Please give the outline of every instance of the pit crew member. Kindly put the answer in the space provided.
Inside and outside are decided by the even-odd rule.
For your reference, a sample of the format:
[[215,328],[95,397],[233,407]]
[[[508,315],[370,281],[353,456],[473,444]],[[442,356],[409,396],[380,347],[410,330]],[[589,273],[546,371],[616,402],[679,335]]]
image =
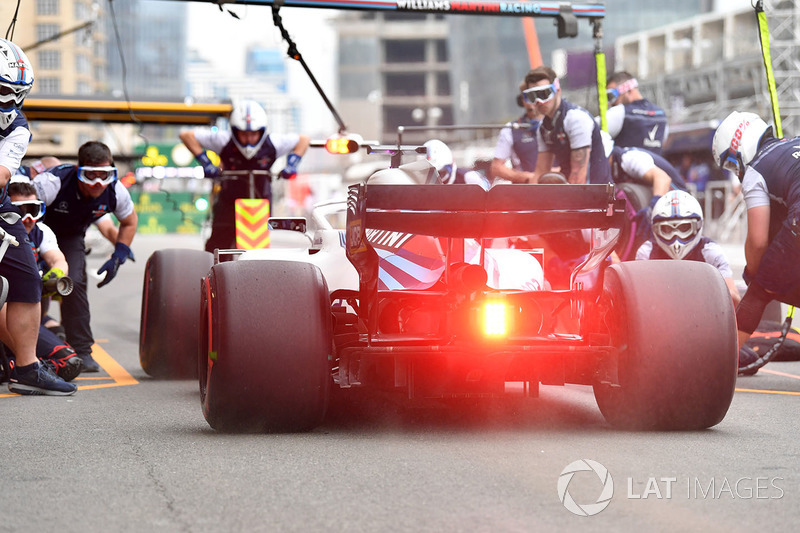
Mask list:
[[545,116],[537,132],[539,152],[535,174],[528,182],[535,183],[539,177],[551,171],[554,161],[558,161],[561,172],[570,184],[601,183],[608,183],[612,181],[610,170],[599,128],[588,111],[569,102],[561,96],[560,82],[551,68],[542,66],[531,71],[526,78],[531,86],[524,93],[526,98],[534,102],[535,109]]
[[47,207],[43,220],[55,233],[58,243],[68,262],[70,275],[74,282],[73,292],[61,300],[62,320],[68,342],[82,360],[84,372],[99,372],[99,366],[91,354],[94,341],[90,323],[90,308],[88,298],[85,253],[85,235],[89,225],[108,213],[113,213],[120,223],[114,252],[97,273],[105,275],[97,287],[103,287],[115,277],[120,266],[128,259],[135,259],[130,247],[137,228],[138,220],[129,192],[117,179],[117,172],[110,149],[103,142],[89,141],[80,147],[78,153],[78,165],[63,164],[37,175],[33,181],[39,198],[44,201]]
[[660,155],[668,135],[668,125],[665,111],[642,96],[638,88],[638,82],[635,77],[627,72],[622,71],[612,74],[607,81],[607,92],[609,109],[606,114],[607,128],[618,147],[636,147],[643,148]]
[[9,283],[7,301],[0,311],[0,339],[16,353],[15,365],[11,368],[8,387],[11,392],[26,395],[73,395],[77,389],[75,385],[64,381],[36,359],[36,346],[40,320],[41,280],[32,250],[28,243],[27,233],[22,223],[20,211],[12,205],[7,193],[7,184],[20,165],[29,144],[31,136],[27,121],[21,111],[22,103],[33,85],[34,75],[30,61],[20,48],[8,40],[0,39],[0,56],[4,58],[0,63],[0,227],[17,239],[19,246],[9,246],[0,264],[0,273]]
[[[185,146],[190,150],[208,178],[219,177],[221,170],[270,170],[278,158],[287,155],[286,165],[278,177],[292,180],[297,174],[297,168],[310,143],[309,136],[296,134],[267,134],[267,113],[256,101],[245,100],[236,104],[229,119],[230,131],[216,131],[206,128],[200,128],[182,131],[179,136]],[[235,199],[250,197],[248,177],[242,176],[223,180],[212,207],[212,232],[205,246],[206,250],[212,252],[216,249],[235,248]],[[266,176],[255,176],[257,197],[271,199],[270,178]],[[220,156],[220,168],[213,164],[207,153],[209,149]]]
[[772,127],[754,113],[734,111],[721,122],[714,135],[712,149],[714,159],[720,167],[737,175],[742,183],[742,191],[747,212],[747,231],[744,248],[746,264],[742,277],[748,286],[736,312],[739,346],[739,368],[749,367],[760,358],[754,350],[745,344],[757,327],[768,303],[775,300],[795,306],[800,304],[800,237],[800,137],[779,139],[774,136]]

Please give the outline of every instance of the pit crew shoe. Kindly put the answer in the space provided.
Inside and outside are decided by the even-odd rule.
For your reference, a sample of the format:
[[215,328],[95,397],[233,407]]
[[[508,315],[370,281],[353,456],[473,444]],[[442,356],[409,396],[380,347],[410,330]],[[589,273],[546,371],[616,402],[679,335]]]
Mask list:
[[45,395],[62,396],[73,395],[77,390],[77,386],[66,382],[55,374],[48,366],[37,362],[23,367],[15,366],[11,371],[11,375],[8,387],[9,391],[15,393],[23,395]]
[[762,365],[758,365],[754,364],[761,358],[750,346],[744,345],[739,349],[738,376],[748,376],[756,374]]
[[82,361],[83,365],[82,372],[87,373],[92,373],[100,371],[100,367],[98,363],[94,360],[91,354],[79,354],[78,356]]

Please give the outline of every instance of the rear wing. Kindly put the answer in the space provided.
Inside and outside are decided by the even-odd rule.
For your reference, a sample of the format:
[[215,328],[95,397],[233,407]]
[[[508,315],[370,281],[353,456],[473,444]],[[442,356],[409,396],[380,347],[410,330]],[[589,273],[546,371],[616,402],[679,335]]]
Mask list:
[[[382,241],[401,241],[413,235],[452,239],[487,239],[567,231],[587,228],[618,229],[625,225],[624,201],[616,199],[614,185],[498,185],[487,191],[477,185],[388,185],[363,182],[349,187],[347,206],[346,255],[358,272],[361,297],[359,314],[368,320],[370,331],[375,331],[378,313],[376,305],[379,281],[379,255],[367,236],[367,232],[383,232]],[[610,248],[592,249],[584,263],[576,271],[590,268],[605,258]]]
[[348,198],[348,252],[358,250],[367,244],[362,232],[367,228],[438,237],[484,239],[559,232],[589,228],[622,228],[624,224],[624,201],[616,199],[614,185],[501,185],[493,187],[487,191],[476,185],[382,185],[362,183],[350,187]]

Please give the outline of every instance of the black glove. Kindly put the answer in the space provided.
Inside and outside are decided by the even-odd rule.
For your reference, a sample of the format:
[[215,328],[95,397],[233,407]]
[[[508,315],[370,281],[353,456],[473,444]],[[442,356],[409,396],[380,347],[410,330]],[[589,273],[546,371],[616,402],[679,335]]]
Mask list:
[[220,169],[215,165],[211,162],[206,152],[202,152],[195,156],[196,161],[202,166],[204,173],[205,177],[210,178],[220,177]]
[[290,153],[287,157],[287,164],[285,168],[279,174],[280,178],[287,179],[295,179],[297,172],[297,166],[301,160],[301,156],[294,153]]
[[115,250],[109,260],[98,270],[98,274],[106,273],[105,278],[96,286],[102,287],[110,282],[115,277],[119,267],[122,264],[129,258],[133,261],[136,261],[131,250],[125,243],[117,242],[115,246]]

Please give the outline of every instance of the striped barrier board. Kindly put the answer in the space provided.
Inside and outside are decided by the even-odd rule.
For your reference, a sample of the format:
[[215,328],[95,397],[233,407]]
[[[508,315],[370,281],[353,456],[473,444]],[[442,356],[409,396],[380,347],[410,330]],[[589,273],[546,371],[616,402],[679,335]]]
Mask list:
[[270,214],[270,205],[268,199],[235,199],[236,245],[238,249],[248,250],[265,248],[269,247],[270,239],[268,221]]

